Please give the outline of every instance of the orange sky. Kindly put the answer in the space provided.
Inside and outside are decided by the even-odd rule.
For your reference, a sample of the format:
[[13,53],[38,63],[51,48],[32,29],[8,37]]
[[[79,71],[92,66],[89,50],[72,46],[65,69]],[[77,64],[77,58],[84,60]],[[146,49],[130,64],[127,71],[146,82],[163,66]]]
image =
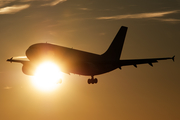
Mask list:
[[[180,0],[157,0],[155,1],[127,0],[39,0],[0,0],[0,56],[0,120],[57,120],[61,119],[66,120],[134,120],[180,120],[180,112],[180,75],[179,77],[180,66]],[[140,65],[136,68],[133,66],[122,67],[122,71],[118,69],[107,74],[96,76],[99,81],[97,85],[88,85],[87,82],[88,77],[64,74],[63,82],[57,90],[48,93],[37,90],[32,84],[30,77],[22,73],[22,65],[14,63],[12,65],[5,60],[14,56],[24,56],[27,48],[34,43],[45,42],[53,43],[64,46],[95,53],[102,54],[108,47],[121,26],[128,26],[128,31],[123,49],[121,60],[122,59],[151,58],[158,57],[169,57],[176,55],[174,63],[172,60],[162,61],[154,64],[154,68],[148,65]]]

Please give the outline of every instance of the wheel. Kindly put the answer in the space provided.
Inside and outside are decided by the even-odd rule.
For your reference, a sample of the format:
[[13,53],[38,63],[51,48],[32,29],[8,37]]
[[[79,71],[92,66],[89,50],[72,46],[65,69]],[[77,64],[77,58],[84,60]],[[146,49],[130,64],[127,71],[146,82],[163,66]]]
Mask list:
[[98,79],[96,77],[94,80],[94,83],[97,83],[98,81]]
[[97,78],[93,79],[88,79],[87,83],[88,81],[88,84],[93,84],[98,82]]
[[92,83],[91,82],[91,79],[88,79],[88,84]]

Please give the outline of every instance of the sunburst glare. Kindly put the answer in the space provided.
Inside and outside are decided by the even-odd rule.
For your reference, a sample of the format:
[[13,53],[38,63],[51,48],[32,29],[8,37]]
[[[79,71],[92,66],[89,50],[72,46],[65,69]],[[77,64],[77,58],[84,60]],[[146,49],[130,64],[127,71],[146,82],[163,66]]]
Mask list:
[[41,90],[46,91],[50,91],[55,89],[59,86],[62,81],[62,72],[61,72],[59,67],[55,64],[53,62],[47,61],[48,62],[44,62],[38,66],[33,77],[32,78],[33,83],[35,86],[36,87]]

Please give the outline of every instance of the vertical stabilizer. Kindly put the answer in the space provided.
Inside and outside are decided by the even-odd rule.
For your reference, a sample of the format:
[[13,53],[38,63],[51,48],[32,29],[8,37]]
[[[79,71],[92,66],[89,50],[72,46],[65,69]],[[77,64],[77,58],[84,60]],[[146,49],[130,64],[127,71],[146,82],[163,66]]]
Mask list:
[[119,60],[120,58],[123,46],[126,34],[128,28],[124,26],[122,26],[115,37],[113,41],[106,52],[103,54],[101,55],[104,57],[108,59]]

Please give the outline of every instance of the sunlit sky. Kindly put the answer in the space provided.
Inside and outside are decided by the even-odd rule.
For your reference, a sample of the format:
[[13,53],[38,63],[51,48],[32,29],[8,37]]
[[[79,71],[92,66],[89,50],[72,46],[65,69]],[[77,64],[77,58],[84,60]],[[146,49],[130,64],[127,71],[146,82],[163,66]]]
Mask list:
[[[0,119],[3,120],[91,120],[180,120],[180,77],[179,73],[180,67],[180,0],[150,0],[148,1],[138,0],[50,0],[0,0],[0,92]],[[140,65],[136,68],[133,66],[122,67],[122,71],[118,69],[106,74],[97,76],[99,82],[95,85],[86,84],[89,77],[84,76],[63,74],[63,82],[56,90],[49,92],[44,92],[37,89],[32,83],[31,77],[22,73],[22,65],[17,63],[7,63],[6,59],[16,56],[24,56],[27,48],[34,43],[44,42],[53,43],[72,48],[86,51],[101,54],[107,49],[117,32],[121,26],[127,26],[128,30],[121,58],[122,59],[152,58],[157,57],[171,57],[176,54],[175,63],[171,60],[163,61],[154,64],[154,68],[148,65]]]

